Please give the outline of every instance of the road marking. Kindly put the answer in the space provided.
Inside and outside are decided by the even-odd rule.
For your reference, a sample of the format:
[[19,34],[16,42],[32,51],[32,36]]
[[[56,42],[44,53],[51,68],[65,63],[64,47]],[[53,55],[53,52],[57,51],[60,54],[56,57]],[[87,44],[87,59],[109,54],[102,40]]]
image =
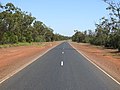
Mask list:
[[43,53],[38,56],[31,61],[17,69],[18,70],[13,71],[9,74],[3,78],[1,79],[0,80],[0,84],[1,84],[5,81],[19,72],[25,68],[29,65],[36,61],[36,60],[44,55],[49,51],[58,46],[59,45],[56,45],[47,50]]
[[63,60],[62,62],[61,60],[61,66],[65,65],[64,64]]
[[64,52],[61,53],[64,54]]
[[113,77],[100,67],[91,60],[85,55],[74,47],[71,43],[69,43],[72,47],[84,57],[95,66],[105,74],[109,77],[119,85],[120,85],[120,82],[118,81]]

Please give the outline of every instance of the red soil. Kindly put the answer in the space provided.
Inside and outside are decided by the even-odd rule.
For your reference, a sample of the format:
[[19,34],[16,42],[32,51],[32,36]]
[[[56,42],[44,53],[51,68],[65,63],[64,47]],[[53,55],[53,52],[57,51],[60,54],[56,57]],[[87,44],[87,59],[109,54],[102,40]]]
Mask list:
[[0,80],[6,76],[10,73],[21,67],[32,60],[36,57],[48,50],[50,48],[60,43],[56,42],[53,42],[51,43],[44,43],[45,45],[40,46],[36,45],[32,46],[34,45],[30,46],[21,46],[17,47],[3,48],[0,49]]
[[71,43],[74,47],[85,55],[91,60],[103,69],[112,76],[119,81],[120,81],[120,53],[117,52],[117,50],[111,49],[105,49],[102,47],[100,47],[88,44],[81,43],[77,44],[79,43]]

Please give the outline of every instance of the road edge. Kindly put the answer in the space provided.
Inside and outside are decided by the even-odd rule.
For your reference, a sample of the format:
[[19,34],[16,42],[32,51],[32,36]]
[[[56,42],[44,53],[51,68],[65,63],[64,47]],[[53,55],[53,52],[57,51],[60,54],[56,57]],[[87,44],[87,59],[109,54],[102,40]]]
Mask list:
[[76,49],[70,42],[68,43],[79,53],[91,63],[100,70],[110,78],[114,81],[119,85],[120,85],[120,82],[114,78],[114,77],[109,74],[99,66],[90,59],[84,54],[78,50],[77,51],[77,47]]
[[19,68],[9,74],[0,80],[0,84],[1,84],[5,81],[19,72],[25,68],[29,65],[36,61],[37,59],[41,57],[54,48],[61,44],[60,42],[58,45],[53,46],[41,54],[39,55],[29,62],[23,65]]

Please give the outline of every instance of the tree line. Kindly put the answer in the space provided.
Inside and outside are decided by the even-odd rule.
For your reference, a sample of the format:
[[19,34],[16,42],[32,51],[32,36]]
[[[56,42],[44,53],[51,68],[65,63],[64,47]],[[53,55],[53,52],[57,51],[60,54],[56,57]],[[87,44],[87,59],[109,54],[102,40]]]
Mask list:
[[8,3],[5,5],[0,4],[0,44],[12,44],[20,42],[43,42],[56,41],[60,40],[69,39],[69,37],[60,35],[59,34],[55,34],[53,33],[53,29],[49,27],[46,26],[43,22],[39,21],[37,21],[35,17],[32,16],[32,14],[21,10],[20,8],[16,7],[11,3]]
[[115,2],[108,0],[102,0],[109,5],[108,6],[108,7],[105,9],[109,11],[109,18],[103,17],[101,18],[99,23],[95,24],[96,27],[95,31],[89,30],[87,30],[83,32],[75,30],[75,33],[72,37],[72,41],[79,42],[85,42],[96,45],[105,46],[103,47],[118,49],[120,52],[120,2]]

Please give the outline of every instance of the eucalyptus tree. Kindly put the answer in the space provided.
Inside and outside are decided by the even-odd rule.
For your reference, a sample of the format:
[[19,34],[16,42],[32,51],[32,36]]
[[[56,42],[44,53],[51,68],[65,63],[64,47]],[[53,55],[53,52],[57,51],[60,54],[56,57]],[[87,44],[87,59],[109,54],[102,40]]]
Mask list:
[[113,46],[113,48],[118,48],[119,52],[120,50],[120,1],[118,2],[113,1],[109,0],[102,0],[110,6],[106,8],[106,9],[110,11],[109,15],[110,15],[112,30],[111,28],[111,43]]
[[1,6],[0,8],[2,9],[0,13],[0,27],[1,25],[0,29],[1,35],[0,40],[1,38],[1,43],[8,43],[12,41],[14,36],[14,34],[12,38],[11,34],[13,34],[13,27],[14,25],[13,14],[15,11],[15,7],[12,3],[8,3],[4,6]]
[[[21,10],[21,9],[15,6],[12,3],[8,3],[5,5],[0,4],[0,44],[5,44],[9,43],[11,44],[21,42],[38,42],[45,41],[50,42],[48,41],[53,41],[55,40],[54,37],[53,29],[46,26],[43,22],[39,21],[37,21],[35,17],[32,16],[32,14]],[[63,36],[57,38],[62,39],[61,37],[65,37]]]
[[72,41],[79,42],[77,43],[81,42],[84,42],[85,38],[85,34],[77,30],[76,32],[75,30],[75,33],[72,37]]
[[33,35],[32,36],[35,42],[38,42],[45,41],[45,37],[44,36],[45,32],[45,28],[43,22],[39,21],[35,21],[33,24]]

